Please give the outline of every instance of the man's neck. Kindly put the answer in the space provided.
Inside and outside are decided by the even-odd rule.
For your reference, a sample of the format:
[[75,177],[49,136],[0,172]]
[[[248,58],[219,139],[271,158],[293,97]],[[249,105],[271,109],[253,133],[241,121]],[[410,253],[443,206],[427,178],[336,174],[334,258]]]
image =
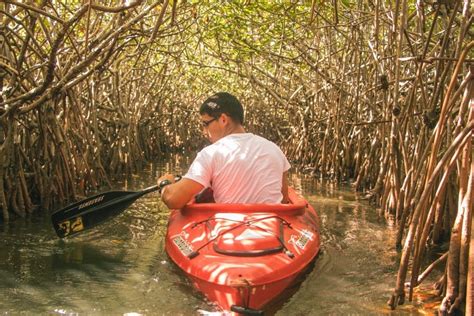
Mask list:
[[229,127],[226,131],[225,136],[227,136],[233,134],[245,133],[246,132],[243,126],[239,124],[231,124],[233,125],[229,125]]

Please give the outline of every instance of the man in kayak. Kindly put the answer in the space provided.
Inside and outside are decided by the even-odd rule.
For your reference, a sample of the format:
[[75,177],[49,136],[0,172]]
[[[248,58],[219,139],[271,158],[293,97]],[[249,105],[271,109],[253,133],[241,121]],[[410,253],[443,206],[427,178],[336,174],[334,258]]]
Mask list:
[[236,97],[226,92],[219,92],[208,98],[199,109],[201,125],[204,133],[212,144],[206,147],[200,151],[187,172],[180,181],[175,182],[173,175],[167,174],[160,177],[158,181],[163,202],[171,209],[181,208],[189,202],[193,197],[207,188],[212,188],[215,203],[288,203],[288,172],[290,164],[278,146],[272,142],[254,134],[246,132],[243,126],[244,118],[243,107]]

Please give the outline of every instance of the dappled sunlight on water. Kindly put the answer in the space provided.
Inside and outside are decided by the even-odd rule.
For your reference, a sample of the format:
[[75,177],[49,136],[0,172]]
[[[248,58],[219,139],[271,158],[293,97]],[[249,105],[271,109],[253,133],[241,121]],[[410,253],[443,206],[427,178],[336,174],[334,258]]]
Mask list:
[[[0,245],[0,312],[4,314],[93,315],[145,314],[150,315],[197,315],[199,310],[214,311],[213,306],[194,290],[176,266],[170,263],[164,249],[164,239],[169,212],[158,199],[157,193],[146,195],[135,203],[123,214],[88,231],[69,239],[59,240],[54,233],[48,216],[37,214],[29,218],[0,226],[0,237],[3,241]],[[398,255],[394,248],[395,232],[366,201],[358,201],[349,188],[341,188],[329,183],[325,184],[301,175],[292,175],[291,183],[306,196],[320,216],[322,233],[322,250],[313,268],[294,295],[282,302],[271,312],[280,315],[420,315],[428,313],[437,303],[431,297],[430,289],[415,290],[415,301],[391,312],[385,305],[389,293],[395,284]],[[121,183],[116,183],[116,189],[138,190],[154,184],[157,175],[164,171],[171,172],[177,168],[170,163],[156,169],[151,169],[143,175]]]
[[394,228],[386,224],[385,219],[379,217],[376,210],[364,200],[358,200],[349,188],[339,187],[329,184],[320,183],[303,177],[299,179],[299,185],[313,207],[319,212],[322,225],[322,251],[317,260],[314,268],[303,283],[300,290],[287,301],[277,314],[282,315],[416,315],[430,314],[433,310],[423,310],[425,307],[421,301],[415,301],[399,307],[396,311],[391,311],[386,305],[387,299],[395,284],[399,256],[394,247],[396,232]]

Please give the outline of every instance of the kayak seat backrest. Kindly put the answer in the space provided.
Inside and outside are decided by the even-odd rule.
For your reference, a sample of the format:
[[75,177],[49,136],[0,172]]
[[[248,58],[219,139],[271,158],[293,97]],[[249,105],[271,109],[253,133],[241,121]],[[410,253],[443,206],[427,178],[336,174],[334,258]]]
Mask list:
[[250,213],[261,212],[274,213],[282,215],[286,215],[295,216],[303,214],[307,204],[306,200],[300,196],[291,188],[289,188],[289,197],[290,203],[286,204],[270,204],[248,203],[195,203],[194,201],[182,208],[182,215],[192,214],[194,212],[214,212],[227,213],[225,212],[234,213]]

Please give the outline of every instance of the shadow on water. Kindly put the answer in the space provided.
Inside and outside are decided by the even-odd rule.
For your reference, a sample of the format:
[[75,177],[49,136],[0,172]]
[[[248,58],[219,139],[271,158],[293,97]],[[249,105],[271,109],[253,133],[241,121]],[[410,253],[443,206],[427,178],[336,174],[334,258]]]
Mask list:
[[[196,315],[198,310],[214,310],[201,295],[195,291],[177,267],[170,263],[164,249],[168,210],[160,203],[157,194],[149,194],[140,199],[121,215],[87,232],[65,240],[59,240],[55,235],[47,216],[41,214],[0,226],[0,297],[0,312],[5,314],[90,315],[120,315],[131,313],[150,315]],[[349,189],[317,182],[301,175],[294,175],[291,181],[292,185],[302,192],[319,213],[322,226],[322,251],[302,283],[287,293],[286,297],[275,305],[269,314],[286,315],[409,315],[427,314],[420,310],[421,303],[409,304],[391,312],[385,305],[388,294],[394,285],[398,255],[393,246],[395,231],[377,216],[377,211],[364,201],[359,201]],[[177,168],[171,163],[149,170],[146,174],[125,182],[116,184],[118,189],[137,190],[153,184],[157,174],[173,171]]]

